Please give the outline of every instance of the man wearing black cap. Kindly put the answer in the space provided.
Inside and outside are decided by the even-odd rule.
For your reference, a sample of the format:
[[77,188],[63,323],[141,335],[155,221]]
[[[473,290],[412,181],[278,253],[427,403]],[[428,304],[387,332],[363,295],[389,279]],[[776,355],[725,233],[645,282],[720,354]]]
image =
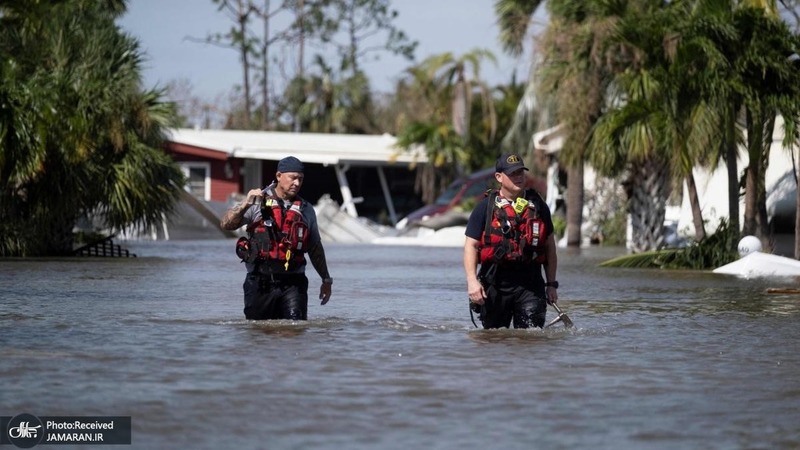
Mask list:
[[289,156],[279,161],[275,181],[265,189],[251,189],[242,203],[236,205],[226,212],[221,221],[223,229],[234,230],[246,224],[248,237],[239,239],[236,248],[237,255],[246,263],[247,273],[244,285],[244,314],[247,319],[259,320],[272,319],[307,320],[308,280],[305,274],[306,259],[305,254],[309,255],[312,265],[322,279],[319,297],[323,306],[331,297],[332,279],[329,273],[313,206],[298,195],[304,180],[304,165],[297,157]]
[[484,329],[509,327],[513,320],[513,328],[544,327],[547,303],[556,303],[558,299],[556,275],[557,267],[556,247],[550,210],[539,194],[531,189],[526,191],[526,168],[522,159],[517,154],[504,154],[497,160],[495,177],[500,186],[499,190],[492,192],[477,205],[471,213],[465,233],[464,264],[471,311],[478,312]]

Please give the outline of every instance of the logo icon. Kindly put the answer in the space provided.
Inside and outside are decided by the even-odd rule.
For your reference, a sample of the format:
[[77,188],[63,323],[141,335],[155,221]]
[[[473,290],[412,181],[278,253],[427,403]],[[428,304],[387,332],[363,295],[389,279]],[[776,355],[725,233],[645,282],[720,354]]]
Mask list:
[[41,442],[44,436],[43,424],[39,418],[30,414],[21,414],[12,417],[8,424],[6,432],[10,442],[17,447],[22,448],[32,448]]
[[506,161],[510,164],[515,164],[520,162],[520,159],[517,155],[513,154],[509,156],[508,156]]

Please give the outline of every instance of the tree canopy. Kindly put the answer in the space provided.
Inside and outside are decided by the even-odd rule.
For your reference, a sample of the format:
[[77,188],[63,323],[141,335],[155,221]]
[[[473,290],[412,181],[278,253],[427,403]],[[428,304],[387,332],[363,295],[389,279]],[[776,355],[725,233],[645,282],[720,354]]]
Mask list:
[[160,223],[176,204],[185,179],[180,170],[160,147],[166,127],[170,126],[175,116],[174,108],[161,100],[162,92],[141,89],[141,54],[136,40],[122,32],[113,22],[125,9],[124,1],[62,0],[0,3],[0,206],[0,256],[69,255],[73,249],[73,228],[78,220],[85,217],[94,220],[102,230],[112,233],[128,227],[143,229]]

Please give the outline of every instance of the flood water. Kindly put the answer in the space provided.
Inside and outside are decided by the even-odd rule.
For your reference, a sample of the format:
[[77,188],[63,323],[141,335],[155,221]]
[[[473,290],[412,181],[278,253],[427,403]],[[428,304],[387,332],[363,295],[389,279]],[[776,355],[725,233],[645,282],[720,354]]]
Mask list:
[[132,445],[117,448],[166,449],[486,449],[798,449],[800,443],[800,294],[767,294],[767,287],[800,287],[800,279],[745,280],[704,272],[674,272],[598,268],[596,263],[621,253],[621,249],[584,249],[575,255],[561,249],[559,260],[560,304],[578,327],[569,331],[559,324],[546,330],[476,330],[469,318],[460,248],[397,247],[365,245],[328,245],[326,249],[334,283],[332,300],[323,307],[316,298],[320,280],[311,269],[308,323],[254,322],[243,320],[241,286],[245,270],[233,254],[234,240],[123,243],[139,257],[126,259],[0,260],[0,415],[74,416],[132,416]]

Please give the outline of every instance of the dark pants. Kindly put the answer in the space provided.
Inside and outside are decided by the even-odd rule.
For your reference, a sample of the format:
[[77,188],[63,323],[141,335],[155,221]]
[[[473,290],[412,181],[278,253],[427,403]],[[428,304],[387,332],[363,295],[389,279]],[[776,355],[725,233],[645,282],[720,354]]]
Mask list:
[[252,320],[268,320],[272,319],[307,320],[308,290],[308,278],[303,274],[299,274],[276,276],[262,275],[254,273],[248,273],[243,285],[244,295],[244,313],[246,318]]
[[484,329],[509,327],[513,321],[514,328],[544,327],[547,304],[542,277],[536,277],[528,271],[522,272],[503,272],[498,270],[494,283],[486,287],[487,296],[484,307],[481,308],[480,317]]

